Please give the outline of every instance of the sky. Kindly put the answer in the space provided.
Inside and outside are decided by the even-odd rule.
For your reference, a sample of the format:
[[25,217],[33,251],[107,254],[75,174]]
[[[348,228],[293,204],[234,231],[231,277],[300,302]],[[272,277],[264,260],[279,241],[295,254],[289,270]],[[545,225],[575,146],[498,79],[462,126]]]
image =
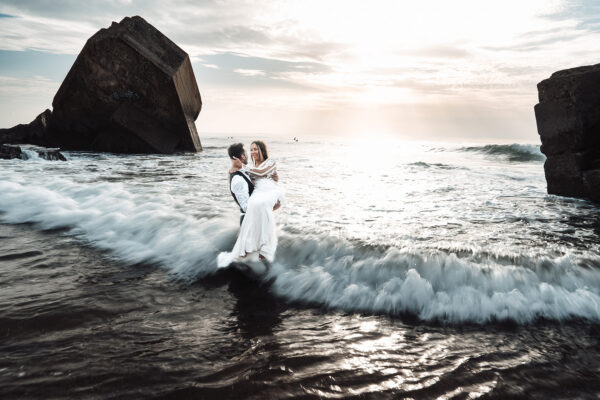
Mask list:
[[61,0],[0,0],[0,128],[28,122],[51,105],[52,99],[85,42],[94,33],[127,16],[140,15],[189,53],[204,105],[196,123],[200,135],[259,134],[297,136],[313,135],[367,137],[374,135],[440,141],[539,142],[533,108],[537,101],[537,83],[559,70],[600,62],[600,1],[528,0],[381,1],[375,0],[230,1],[226,0],[190,1],[117,0],[99,1]]

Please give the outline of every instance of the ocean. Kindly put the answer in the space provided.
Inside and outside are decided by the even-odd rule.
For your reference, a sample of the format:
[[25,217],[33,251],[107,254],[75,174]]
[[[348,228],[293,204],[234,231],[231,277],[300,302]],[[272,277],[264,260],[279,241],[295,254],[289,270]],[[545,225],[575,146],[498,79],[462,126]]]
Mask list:
[[229,192],[227,145],[243,141],[248,149],[253,137],[202,137],[203,152],[195,154],[161,155],[127,155],[65,151],[68,162],[46,161],[31,153],[28,160],[0,160],[0,398],[25,399],[167,398],[272,399],[351,398],[369,399],[426,398],[598,398],[600,394],[600,207],[585,200],[547,195],[543,169],[544,157],[537,145],[432,143],[385,139],[302,138],[262,137],[276,162],[286,201],[277,213],[279,241],[276,257],[266,277],[252,278],[233,270],[216,271],[216,255],[233,247],[239,225],[239,211]]

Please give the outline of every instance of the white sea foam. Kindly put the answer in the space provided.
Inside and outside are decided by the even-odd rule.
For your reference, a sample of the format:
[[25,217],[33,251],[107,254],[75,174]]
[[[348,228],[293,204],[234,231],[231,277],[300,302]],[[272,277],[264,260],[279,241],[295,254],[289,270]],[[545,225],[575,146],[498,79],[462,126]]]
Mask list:
[[[561,320],[576,317],[600,320],[600,260],[579,260],[574,256],[564,256],[556,259],[519,257],[518,264],[497,263],[493,257],[473,257],[461,258],[445,252],[425,252],[405,251],[392,247],[386,249],[361,247],[346,240],[329,236],[300,235],[282,232],[277,258],[268,278],[276,278],[272,287],[274,294],[288,301],[298,301],[342,310],[395,315],[405,313],[413,314],[424,320],[488,322],[509,319],[526,324],[538,318]],[[166,196],[149,198],[128,191],[123,184],[95,183],[77,184],[65,179],[55,179],[42,186],[0,180],[0,208],[2,221],[10,223],[32,222],[44,229],[66,228],[92,246],[127,264],[144,263],[158,264],[180,278],[191,280],[216,272],[216,254],[232,246],[237,232],[235,221],[221,218],[195,218],[177,210]]]
[[22,153],[24,161],[25,160],[37,160],[35,161],[43,160],[36,151],[29,149],[22,149]]
[[484,263],[459,258],[455,255],[442,252],[423,254],[417,254],[392,248],[382,252],[375,251],[364,253],[345,241],[317,238],[307,241],[285,235],[280,242],[278,261],[271,272],[276,278],[273,289],[278,295],[292,301],[298,301],[351,311],[392,314],[411,313],[424,320],[436,320],[454,322],[468,321],[480,323],[508,319],[522,323],[527,323],[540,318],[559,320],[574,318],[600,319],[600,260],[596,260],[596,267],[579,266],[579,260],[570,255],[555,259],[521,259],[525,265],[500,265],[490,258]]
[[545,156],[541,151],[539,145],[514,144],[506,145],[501,145],[498,144],[494,145],[489,145],[465,147],[460,148],[459,151],[473,152],[503,157],[509,161],[528,162],[538,162],[543,161],[547,158]]
[[66,228],[92,246],[105,251],[117,259],[130,264],[145,262],[160,264],[176,275],[185,278],[193,278],[214,272],[216,266],[213,261],[217,252],[226,249],[235,238],[237,226],[220,219],[195,219],[170,207],[168,198],[149,198],[134,195],[119,184],[75,184],[65,179],[53,181],[45,186],[26,185],[21,183],[0,181],[0,208],[2,221],[10,223],[34,223],[42,229]]

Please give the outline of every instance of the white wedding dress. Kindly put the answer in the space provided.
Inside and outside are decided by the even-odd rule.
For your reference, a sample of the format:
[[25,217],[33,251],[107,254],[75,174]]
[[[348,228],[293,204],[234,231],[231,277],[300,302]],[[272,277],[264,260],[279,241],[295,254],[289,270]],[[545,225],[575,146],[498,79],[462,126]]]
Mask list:
[[278,241],[273,208],[278,201],[283,202],[283,193],[272,177],[276,170],[275,161],[269,158],[255,168],[244,167],[244,171],[255,179],[255,186],[252,194],[249,199],[245,216],[236,242],[231,252],[223,252],[218,255],[217,264],[219,268],[225,268],[233,262],[242,262],[246,260],[250,261],[257,258],[259,254],[263,256],[271,263],[274,259]]

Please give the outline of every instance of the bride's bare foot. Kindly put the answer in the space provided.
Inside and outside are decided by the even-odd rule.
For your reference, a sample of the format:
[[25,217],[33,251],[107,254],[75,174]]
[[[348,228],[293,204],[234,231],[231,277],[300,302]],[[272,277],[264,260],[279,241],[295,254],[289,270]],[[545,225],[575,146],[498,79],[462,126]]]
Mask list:
[[264,265],[266,269],[265,270],[265,274],[269,273],[270,269],[271,269],[271,265],[270,263],[263,255],[259,254],[259,259]]

